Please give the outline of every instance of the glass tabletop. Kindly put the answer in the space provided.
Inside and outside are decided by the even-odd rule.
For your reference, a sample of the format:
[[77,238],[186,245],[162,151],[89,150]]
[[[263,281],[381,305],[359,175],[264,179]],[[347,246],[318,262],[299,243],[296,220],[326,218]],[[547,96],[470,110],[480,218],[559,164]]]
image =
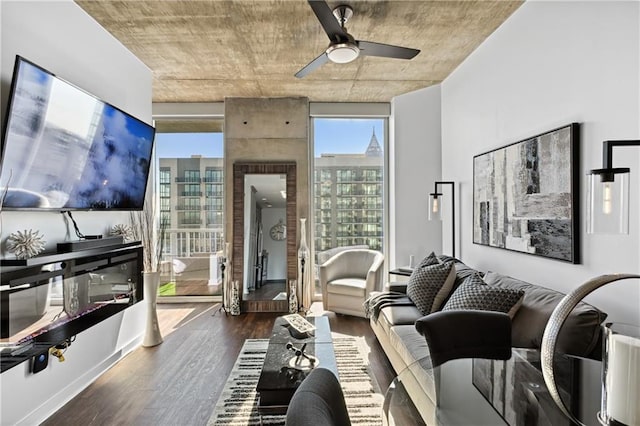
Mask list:
[[[572,426],[571,422],[556,405],[547,390],[540,368],[540,356],[538,351],[525,349],[513,349],[511,359],[506,361],[478,359],[465,359],[453,360],[432,369],[429,358],[423,358],[410,365],[393,380],[385,395],[383,418],[385,425],[431,425],[446,426],[452,425],[469,426],[525,425]],[[564,402],[583,424],[598,426],[597,413],[600,408],[601,382],[601,365],[599,361],[562,355],[557,355],[554,361],[557,384]]]

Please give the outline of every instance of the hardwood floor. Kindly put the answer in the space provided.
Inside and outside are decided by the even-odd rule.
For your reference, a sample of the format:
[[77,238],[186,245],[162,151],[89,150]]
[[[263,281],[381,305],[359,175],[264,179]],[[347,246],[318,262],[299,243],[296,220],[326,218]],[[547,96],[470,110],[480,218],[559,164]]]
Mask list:
[[284,280],[280,281],[268,282],[260,288],[253,291],[247,295],[243,295],[243,300],[272,300],[281,293],[286,291],[286,284]]
[[[245,313],[237,317],[227,316],[220,312],[213,315],[218,309],[218,304],[193,303],[189,304],[158,304],[158,315],[164,339],[164,343],[152,348],[140,347],[124,358],[42,424],[47,426],[60,425],[206,425],[245,339],[250,338],[267,338],[270,334],[274,319],[281,314],[269,313]],[[395,375],[366,319],[326,313],[329,318],[332,331],[346,335],[363,336],[370,348],[369,360],[374,377],[382,390],[386,389]],[[315,303],[311,312],[322,313],[321,308]]]

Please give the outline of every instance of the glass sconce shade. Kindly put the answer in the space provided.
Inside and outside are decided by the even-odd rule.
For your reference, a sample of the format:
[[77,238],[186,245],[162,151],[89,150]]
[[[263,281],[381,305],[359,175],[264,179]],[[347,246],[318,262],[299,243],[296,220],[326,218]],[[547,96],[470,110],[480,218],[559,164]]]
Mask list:
[[629,230],[629,168],[616,168],[614,169],[602,169],[592,170],[588,176],[587,211],[587,233],[592,234],[598,233],[609,234],[627,234]]
[[430,193],[429,196],[429,201],[428,220],[442,220],[441,210],[442,194],[436,193]]

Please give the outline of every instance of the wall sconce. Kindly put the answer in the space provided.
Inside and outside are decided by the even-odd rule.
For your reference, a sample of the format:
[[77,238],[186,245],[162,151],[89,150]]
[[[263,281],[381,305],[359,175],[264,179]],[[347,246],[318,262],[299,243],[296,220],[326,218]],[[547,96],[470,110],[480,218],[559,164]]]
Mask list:
[[441,206],[443,195],[442,193],[438,192],[438,185],[451,185],[451,211],[452,245],[452,256],[456,257],[455,244],[455,183],[452,181],[436,181],[434,187],[434,192],[429,194],[429,205],[428,220],[442,220],[441,210]]
[[629,168],[613,168],[613,147],[618,146],[640,146],[640,140],[611,140],[603,142],[603,169],[592,169],[588,175],[587,212],[587,234],[602,233],[627,234],[629,230]]

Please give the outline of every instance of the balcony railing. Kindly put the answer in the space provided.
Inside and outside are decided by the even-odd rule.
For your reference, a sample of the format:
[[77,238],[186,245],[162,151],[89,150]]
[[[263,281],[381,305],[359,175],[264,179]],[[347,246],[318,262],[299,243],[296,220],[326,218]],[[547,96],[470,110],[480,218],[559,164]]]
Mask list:
[[201,207],[200,205],[190,205],[180,204],[175,206],[175,209],[181,211],[198,211],[202,208]]
[[203,221],[200,219],[180,219],[179,222],[180,225],[201,225]]
[[201,197],[203,193],[202,192],[194,191],[183,191],[182,193],[181,191],[181,196],[197,197]]
[[197,178],[189,177],[188,178],[184,177],[176,177],[175,180],[176,183],[199,183],[201,182],[201,178]]
[[215,211],[217,210],[222,211],[223,209],[222,205],[204,205],[203,208],[204,210],[211,211]]
[[204,228],[177,229],[173,228],[164,230],[165,243],[163,247],[163,257],[171,256],[188,257],[194,254],[201,253],[213,253],[223,250],[224,242],[224,237],[221,226],[216,227]]
[[223,179],[222,177],[218,178],[214,177],[204,177],[202,180],[203,182],[208,183],[223,183]]

